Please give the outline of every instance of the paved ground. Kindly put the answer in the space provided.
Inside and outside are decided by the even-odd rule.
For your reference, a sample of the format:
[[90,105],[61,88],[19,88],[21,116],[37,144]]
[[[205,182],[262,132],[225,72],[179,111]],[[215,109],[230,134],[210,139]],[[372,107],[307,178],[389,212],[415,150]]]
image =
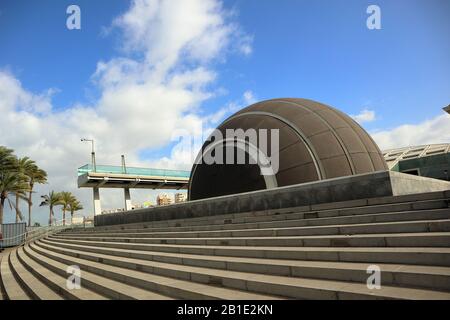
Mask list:
[[[8,252],[12,250],[14,248],[6,248],[2,251],[0,251],[0,262],[4,255],[5,256],[6,256]],[[3,295],[2,289],[0,285],[0,301],[5,299],[5,297]]]
[[7,254],[9,251],[13,249],[14,248],[6,248],[2,251],[0,251],[0,257],[2,257],[2,256]]
[[[3,300],[4,300],[3,291],[2,293],[2,289],[0,286],[0,301]],[[2,250],[4,251],[0,251],[0,262],[3,256],[4,254],[5,256],[6,250]]]

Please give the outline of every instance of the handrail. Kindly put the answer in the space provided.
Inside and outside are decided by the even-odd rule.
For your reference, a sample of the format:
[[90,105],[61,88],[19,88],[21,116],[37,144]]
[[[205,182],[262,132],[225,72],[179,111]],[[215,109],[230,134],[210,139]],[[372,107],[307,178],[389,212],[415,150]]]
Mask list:
[[[19,238],[24,238],[14,246],[19,246],[27,243],[33,240],[37,239],[41,236],[46,236],[57,231],[68,229],[74,227],[72,224],[68,225],[63,224],[58,224],[59,222],[63,222],[68,219],[62,219],[55,222],[55,225],[39,227],[35,229],[26,231],[26,232],[10,237],[0,239],[0,249],[4,247],[4,243]],[[85,228],[85,223],[84,226]]]
[[121,174],[133,175],[154,176],[167,177],[190,178],[190,171],[183,170],[167,169],[148,168],[138,167],[126,167],[126,173],[123,169],[123,166],[105,165],[96,165],[96,170],[94,171],[91,165],[87,164],[77,169],[78,176],[86,174],[92,172],[98,173]]

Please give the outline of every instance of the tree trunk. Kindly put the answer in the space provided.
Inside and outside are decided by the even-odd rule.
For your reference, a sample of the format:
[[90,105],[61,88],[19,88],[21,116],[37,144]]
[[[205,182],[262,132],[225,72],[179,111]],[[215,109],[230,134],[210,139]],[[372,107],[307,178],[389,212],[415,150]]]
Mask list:
[[53,209],[50,205],[49,223],[49,226],[53,225],[52,224]]
[[72,210],[70,211],[71,219],[71,223],[70,223],[72,226],[73,222],[73,217],[74,211]]
[[16,193],[15,198],[15,206],[16,216],[16,220],[15,218],[16,223],[18,223],[20,219],[19,212],[19,197]]
[[5,198],[3,197],[1,197],[0,204],[0,225],[3,224],[3,218],[4,206]]
[[62,211],[63,215],[63,226],[65,226],[65,221],[66,223],[65,219],[65,215],[66,211],[64,207]]
[[32,199],[32,195],[33,183],[30,183],[30,188],[28,200],[28,225],[30,228],[32,223],[31,219],[31,215]]

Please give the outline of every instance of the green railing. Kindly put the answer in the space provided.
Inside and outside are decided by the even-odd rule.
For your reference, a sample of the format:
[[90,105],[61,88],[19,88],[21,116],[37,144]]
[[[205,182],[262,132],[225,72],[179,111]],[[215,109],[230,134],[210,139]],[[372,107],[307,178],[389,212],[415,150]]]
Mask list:
[[[190,171],[178,170],[160,169],[148,168],[128,167],[124,168],[120,166],[102,165],[96,165],[96,173],[126,174],[134,175],[147,176],[167,177],[188,178],[190,177]],[[89,172],[94,172],[92,165],[88,164],[78,168],[78,176],[85,174]]]

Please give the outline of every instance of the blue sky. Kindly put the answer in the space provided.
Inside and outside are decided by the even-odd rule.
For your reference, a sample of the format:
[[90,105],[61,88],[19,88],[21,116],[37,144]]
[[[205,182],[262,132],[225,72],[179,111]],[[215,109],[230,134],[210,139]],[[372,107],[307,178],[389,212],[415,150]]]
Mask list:
[[[357,113],[363,107],[376,108],[384,123],[367,124],[369,128],[390,127],[406,121],[413,122],[438,113],[449,100],[450,79],[448,75],[450,68],[450,23],[446,16],[450,10],[450,3],[444,0],[420,1],[403,0],[393,1],[377,1],[382,13],[382,30],[367,30],[365,22],[368,16],[365,10],[374,1],[303,1],[295,0],[272,1],[241,0],[224,2],[225,7],[236,11],[238,23],[254,38],[251,57],[232,56],[217,66],[220,76],[216,84],[227,89],[227,95],[209,102],[206,106],[207,110],[217,108],[249,89],[257,94],[258,99],[289,96],[306,97],[330,103],[350,113]],[[41,91],[52,86],[60,91],[52,98],[56,108],[67,108],[78,102],[86,102],[97,97],[96,90],[91,87],[90,78],[99,60],[107,60],[119,51],[116,34],[103,36],[102,29],[110,25],[112,20],[128,8],[130,3],[121,0],[71,1],[56,0],[30,1],[6,1],[1,2],[0,31],[0,67],[8,68],[19,77],[24,87],[32,91]],[[76,2],[82,10],[82,31],[70,31],[65,28],[66,7]]]
[[[398,0],[394,1],[324,0],[312,1],[290,0],[236,0],[232,1],[206,0],[212,9],[196,11],[197,0],[193,0],[182,10],[187,15],[221,23],[208,25],[197,34],[186,37],[185,42],[176,38],[189,28],[174,17],[172,35],[164,39],[172,23],[163,24],[179,6],[165,12],[161,5],[151,17],[140,17],[144,7],[149,10],[160,1],[86,0],[67,1],[61,0],[2,0],[0,4],[0,70],[6,83],[0,91],[0,98],[12,103],[2,107],[15,119],[20,118],[21,126],[2,124],[0,143],[15,149],[19,155],[32,155],[50,172],[52,186],[41,187],[44,193],[52,187],[70,189],[88,202],[91,194],[76,189],[73,171],[89,159],[89,150],[75,139],[83,135],[95,137],[98,142],[100,159],[109,163],[125,152],[133,164],[171,167],[183,161],[177,157],[176,142],[170,141],[170,130],[163,124],[196,121],[222,111],[224,117],[234,110],[253,101],[281,97],[297,97],[308,98],[332,105],[354,116],[368,110],[371,116],[359,118],[361,123],[375,138],[382,148],[450,140],[450,129],[440,128],[449,124],[440,109],[450,103],[450,2],[446,0]],[[66,9],[71,3],[81,7],[81,30],[67,30],[66,25]],[[377,4],[381,10],[382,30],[369,30],[366,26],[367,6]],[[182,76],[185,82],[173,91],[168,81]],[[132,65],[137,64],[136,70],[130,71],[119,64],[124,60]],[[154,80],[158,65],[163,65],[162,80]],[[136,124],[119,132],[113,130],[125,122]],[[121,69],[120,77],[110,84],[111,72]],[[138,114],[143,110],[142,118],[148,117],[148,129]],[[16,134],[3,134],[12,128],[17,128]],[[95,122],[83,121],[93,115],[97,117]],[[35,107],[36,101],[43,104],[42,110]],[[151,196],[143,194],[136,197],[141,200]],[[139,70],[149,71],[142,79]],[[40,213],[40,221],[45,221],[45,213]],[[115,202],[116,194],[106,199]],[[146,94],[157,86],[156,93]],[[176,58],[167,59],[173,52]]]

